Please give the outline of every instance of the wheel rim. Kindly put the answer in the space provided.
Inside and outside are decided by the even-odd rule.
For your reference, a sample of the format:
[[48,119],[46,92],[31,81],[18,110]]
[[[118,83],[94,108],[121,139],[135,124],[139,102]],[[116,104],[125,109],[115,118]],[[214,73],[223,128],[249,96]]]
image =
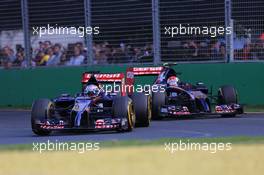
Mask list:
[[49,118],[51,118],[51,117],[54,113],[54,104],[51,102],[49,102],[47,106],[47,111],[46,116],[47,120]]
[[148,119],[150,122],[152,114],[151,107],[152,104],[151,103],[150,97],[148,97],[148,104],[147,109],[148,107],[147,111],[148,109]]
[[129,103],[128,108],[128,119],[129,125],[132,129],[134,127],[135,121],[136,119],[133,107],[132,103]]

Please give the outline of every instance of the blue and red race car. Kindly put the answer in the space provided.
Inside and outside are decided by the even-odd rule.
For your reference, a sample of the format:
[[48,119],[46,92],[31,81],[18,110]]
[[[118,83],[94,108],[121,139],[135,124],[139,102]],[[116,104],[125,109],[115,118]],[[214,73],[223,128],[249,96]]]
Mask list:
[[243,113],[243,107],[238,102],[238,97],[236,89],[232,86],[228,85],[223,86],[218,89],[217,95],[213,95],[204,84],[200,82],[194,85],[186,82],[180,81],[178,77],[179,73],[178,73],[168,65],[165,65],[161,67],[131,67],[127,69],[127,84],[135,84],[135,76],[148,76],[155,75],[157,76],[153,84],[157,86],[164,87],[165,89],[164,91],[152,92],[152,119],[161,119],[165,117],[194,116],[193,115],[210,115],[233,116]]
[[52,99],[39,99],[35,101],[32,106],[31,118],[32,130],[36,135],[49,135],[52,131],[67,130],[96,130],[100,131],[104,130],[131,131],[135,126],[142,127],[148,127],[150,122],[151,115],[150,104],[150,98],[143,93],[135,93],[128,97],[125,92],[122,92],[122,87],[120,93],[105,92],[101,86],[111,83],[119,83],[121,87],[124,86],[125,81],[125,77],[123,73],[107,74],[99,74],[84,73],[82,77],[83,91],[75,96],[71,96],[67,94],[63,94],[56,98]]

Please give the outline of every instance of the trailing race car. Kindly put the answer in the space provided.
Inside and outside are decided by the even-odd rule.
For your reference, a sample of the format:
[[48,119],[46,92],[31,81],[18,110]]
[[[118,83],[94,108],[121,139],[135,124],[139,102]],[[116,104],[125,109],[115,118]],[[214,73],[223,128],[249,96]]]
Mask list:
[[123,92],[119,93],[105,92],[102,87],[104,84],[119,83],[122,87],[124,84],[124,73],[108,74],[99,74],[84,73],[82,79],[83,87],[83,91],[75,96],[74,97],[67,94],[63,94],[56,98],[52,99],[40,99],[33,102],[31,116],[32,131],[38,135],[47,135],[56,130],[105,130],[128,131],[132,131],[134,126],[143,127],[148,127],[149,125],[151,115],[150,111],[150,101],[149,97],[142,93],[136,93],[129,97]]
[[[234,116],[237,114],[243,114],[243,108],[238,102],[237,92],[233,86],[226,85],[219,88],[217,95],[213,96],[212,94],[204,84],[200,82],[195,85],[180,81],[178,77],[178,73],[173,69],[168,65],[160,67],[133,67],[127,69],[127,84],[135,84],[135,76],[150,75],[158,75],[153,84],[164,88],[164,91],[152,92],[152,119],[161,119],[164,117],[176,117],[181,116],[204,115],[211,115]],[[212,110],[213,104],[214,106],[214,110]]]

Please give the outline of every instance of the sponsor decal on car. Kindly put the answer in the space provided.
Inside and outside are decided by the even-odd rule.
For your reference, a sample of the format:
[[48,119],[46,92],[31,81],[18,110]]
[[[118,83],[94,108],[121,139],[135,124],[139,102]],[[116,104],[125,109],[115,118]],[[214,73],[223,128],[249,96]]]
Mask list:
[[120,125],[120,121],[117,119],[99,119],[95,121],[95,128],[98,129],[109,129],[118,128]]

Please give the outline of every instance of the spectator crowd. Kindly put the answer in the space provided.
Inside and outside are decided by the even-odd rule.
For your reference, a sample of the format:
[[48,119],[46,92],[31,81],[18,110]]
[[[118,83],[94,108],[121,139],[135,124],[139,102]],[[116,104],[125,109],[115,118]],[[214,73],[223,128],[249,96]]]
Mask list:
[[[87,56],[87,48],[84,47],[83,43],[79,42],[72,44],[68,44],[67,48],[63,47],[59,42],[54,44],[50,41],[42,41],[38,43],[38,48],[31,49],[31,53],[32,57],[30,60],[30,66],[61,66],[59,65],[73,66],[86,64],[88,63]],[[93,63],[96,64],[126,63],[134,62],[147,61],[143,59],[146,58],[152,59],[152,44],[147,44],[142,47],[133,47],[130,45],[126,45],[122,43],[118,46],[110,45],[107,41],[102,43],[93,43]],[[6,68],[15,67],[27,67],[24,48],[20,45],[16,45],[16,52],[10,46],[4,46],[0,51],[0,65]]]
[[[226,44],[224,38],[208,39],[198,39],[197,38],[173,43],[167,42],[167,45],[162,45],[162,52],[163,60],[167,60],[164,57],[177,60],[190,61],[201,60],[209,60],[224,59],[226,54]],[[30,67],[41,66],[58,66],[62,65],[71,66],[87,64],[88,63],[87,56],[87,48],[80,42],[72,44],[68,44],[67,48],[62,46],[60,43],[53,43],[50,41],[40,41],[37,48],[32,48],[31,51],[32,58],[30,60]],[[93,57],[92,64],[105,64],[128,63],[134,63],[153,62],[153,57],[152,44],[147,44],[140,47],[135,47],[131,45],[123,43],[116,45],[112,45],[107,42],[100,43],[93,43],[93,52],[92,50]],[[234,58],[237,60],[264,60],[264,31],[254,42],[249,35],[235,35],[234,40]],[[25,58],[25,53],[24,49],[21,45],[17,45],[15,51],[11,47],[7,46],[0,48],[0,66],[5,68],[18,67],[27,67],[27,62]]]

